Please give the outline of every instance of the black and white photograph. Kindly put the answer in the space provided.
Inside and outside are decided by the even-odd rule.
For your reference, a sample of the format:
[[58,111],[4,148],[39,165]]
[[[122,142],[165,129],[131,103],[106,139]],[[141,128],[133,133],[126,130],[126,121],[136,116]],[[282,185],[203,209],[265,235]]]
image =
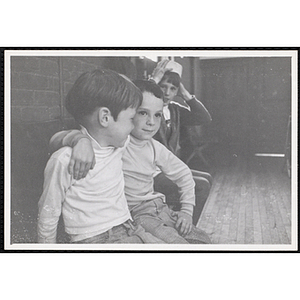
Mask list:
[[298,100],[298,51],[292,48],[278,49],[170,49],[149,49],[104,50],[65,50],[39,49],[5,50],[5,225],[4,250],[71,251],[139,251],[162,252],[275,251],[298,251],[298,188],[297,184]]

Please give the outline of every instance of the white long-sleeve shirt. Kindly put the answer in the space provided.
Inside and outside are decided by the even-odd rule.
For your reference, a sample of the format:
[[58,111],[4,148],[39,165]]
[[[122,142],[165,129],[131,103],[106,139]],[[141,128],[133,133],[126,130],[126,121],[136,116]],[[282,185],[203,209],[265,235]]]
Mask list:
[[68,172],[68,166],[73,148],[68,147],[64,147],[54,153],[49,160],[45,169],[43,193],[39,201],[38,240],[41,243],[55,243],[58,220],[62,212],[66,231],[71,237],[72,241],[81,240],[104,232],[113,227],[121,224],[131,218],[124,193],[124,179],[122,169],[122,156],[129,141],[129,138],[123,148],[102,147],[90,136],[83,127],[82,133],[87,134],[91,139],[95,154],[96,159],[96,163],[93,169],[88,173],[86,177],[80,180],[74,180]]
[[154,139],[142,141],[131,136],[130,141],[123,156],[123,169],[125,181],[125,193],[129,207],[132,208],[143,201],[151,200],[160,197],[166,197],[162,194],[154,191],[153,184],[154,176],[157,172],[157,167],[171,180],[179,187],[181,210],[191,215],[195,204],[195,185],[190,168],[178,158],[162,144]]

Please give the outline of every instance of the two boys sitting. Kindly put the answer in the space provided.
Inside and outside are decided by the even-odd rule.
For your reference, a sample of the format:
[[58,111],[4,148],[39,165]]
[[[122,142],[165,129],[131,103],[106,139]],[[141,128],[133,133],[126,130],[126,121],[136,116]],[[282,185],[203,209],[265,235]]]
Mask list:
[[[210,243],[208,236],[201,230],[192,225],[192,214],[195,203],[194,184],[191,172],[187,166],[161,144],[152,138],[159,129],[163,108],[163,94],[158,85],[148,81],[137,81],[135,85],[123,76],[108,70],[98,70],[82,74],[67,95],[66,104],[67,109],[81,126],[81,131],[60,132],[52,140],[56,147],[69,146],[75,148],[63,147],[52,155],[45,169],[44,190],[39,203],[38,238],[40,243],[55,243],[58,220],[62,212],[66,231],[70,236],[73,243]],[[180,193],[181,211],[173,212],[165,203],[165,196],[153,190],[153,179],[157,167],[179,186]],[[94,168],[82,179],[76,181],[68,171],[71,156],[77,151],[79,153],[95,158]]]

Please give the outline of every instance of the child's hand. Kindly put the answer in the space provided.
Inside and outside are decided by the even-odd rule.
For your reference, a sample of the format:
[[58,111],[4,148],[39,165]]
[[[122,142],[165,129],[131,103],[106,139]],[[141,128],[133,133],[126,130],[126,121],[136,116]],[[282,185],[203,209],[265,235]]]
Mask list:
[[190,233],[192,229],[192,216],[189,215],[189,214],[179,211],[178,213],[177,211],[178,219],[175,226],[175,227],[177,230],[183,237]]
[[96,162],[94,153],[93,148],[91,142],[88,138],[81,138],[77,143],[72,150],[72,154],[68,168],[69,173],[73,176],[75,180],[78,180],[85,177],[89,171],[89,170],[93,168]]
[[152,73],[152,79],[158,84],[160,82],[164,75],[166,71],[170,71],[173,69],[171,68],[166,68],[166,64],[167,65],[169,61],[168,59],[163,59],[165,60],[160,61],[155,68]]

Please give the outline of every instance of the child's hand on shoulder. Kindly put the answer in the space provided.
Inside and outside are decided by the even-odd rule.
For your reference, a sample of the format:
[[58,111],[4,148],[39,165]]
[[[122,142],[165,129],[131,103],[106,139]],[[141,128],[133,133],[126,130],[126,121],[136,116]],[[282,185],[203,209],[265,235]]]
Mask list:
[[177,211],[178,219],[175,226],[180,235],[184,236],[183,237],[190,233],[192,229],[192,216],[184,212],[180,211],[178,213]]
[[83,178],[85,177],[91,168],[92,170],[96,162],[93,148],[91,142],[89,138],[80,138],[72,150],[72,153],[70,161],[68,168],[69,173],[72,175],[74,179],[78,180]]

